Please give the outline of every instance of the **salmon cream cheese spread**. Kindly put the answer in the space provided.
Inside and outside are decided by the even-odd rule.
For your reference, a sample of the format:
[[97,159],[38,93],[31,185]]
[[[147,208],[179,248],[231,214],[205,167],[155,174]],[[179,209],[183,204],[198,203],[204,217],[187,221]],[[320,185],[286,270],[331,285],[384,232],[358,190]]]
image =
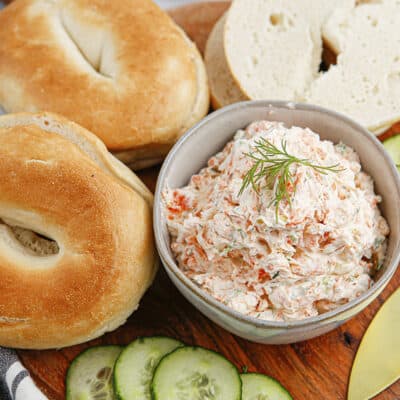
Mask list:
[[[361,170],[359,158],[353,149],[342,143],[335,144],[320,137],[308,128],[293,127],[289,128],[278,122],[259,121],[251,124],[244,130],[239,130],[222,151],[209,159],[207,166],[191,178],[187,186],[177,189],[167,189],[163,194],[168,228],[171,238],[171,247],[180,268],[192,281],[219,301],[241,313],[261,319],[276,321],[299,320],[326,312],[359,296],[373,284],[373,276],[383,263],[389,228],[378,207],[381,197],[375,194],[372,178]],[[265,156],[265,160],[258,170],[255,162]],[[272,180],[268,173],[274,173]]]

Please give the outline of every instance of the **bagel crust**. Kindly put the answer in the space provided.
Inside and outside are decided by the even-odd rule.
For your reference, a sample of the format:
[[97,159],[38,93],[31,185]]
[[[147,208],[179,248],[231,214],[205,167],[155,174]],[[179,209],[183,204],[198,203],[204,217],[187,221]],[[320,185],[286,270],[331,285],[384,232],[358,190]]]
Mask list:
[[167,150],[186,129],[203,117],[208,111],[209,99],[205,69],[200,55],[195,46],[169,16],[150,0],[17,0],[0,12],[0,103],[7,112],[31,111],[50,111],[59,113],[78,123],[97,135],[109,149],[131,164],[146,165],[156,162],[166,154]]
[[[55,115],[10,114],[0,118],[0,250],[0,345],[21,348],[39,349],[64,347],[92,339],[121,325],[137,307],[140,299],[152,281],[156,270],[157,258],[154,249],[151,216],[151,196],[136,180],[131,172],[116,160],[107,160],[111,155],[107,154],[97,138],[77,125]],[[33,250],[44,241],[43,237],[52,239],[51,246],[41,246],[42,253]],[[33,234],[38,238],[33,246],[26,246]],[[25,237],[20,233],[21,229],[26,231]]]
[[205,55],[205,62],[209,80],[211,95],[211,102],[214,109],[220,108],[233,103],[250,99],[241,91],[241,90],[232,76],[225,58],[223,46],[223,40],[224,26],[226,19],[226,12],[216,23],[209,36],[206,44]]

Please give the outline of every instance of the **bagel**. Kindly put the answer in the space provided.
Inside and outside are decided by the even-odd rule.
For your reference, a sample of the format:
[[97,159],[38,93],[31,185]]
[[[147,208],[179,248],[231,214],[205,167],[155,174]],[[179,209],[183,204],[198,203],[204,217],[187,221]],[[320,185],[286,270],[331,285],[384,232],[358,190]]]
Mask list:
[[224,55],[223,42],[223,35],[226,18],[226,13],[216,22],[207,40],[205,50],[205,62],[211,93],[211,103],[214,109],[220,108],[233,103],[241,101],[248,100],[248,98],[237,85],[230,72]]
[[323,26],[322,34],[327,45],[338,57],[337,65],[321,76],[311,85],[307,98],[309,102],[320,104],[348,114],[365,126],[374,133],[378,134],[387,129],[400,119],[400,28],[400,0],[382,0],[378,3],[364,3],[352,8],[337,9]]
[[37,114],[22,113],[0,116],[0,250],[0,345],[19,348],[39,349],[64,347],[90,340],[120,326],[137,307],[140,299],[153,280],[158,263],[153,241],[151,210],[152,195],[132,172],[109,153],[99,139],[78,125],[54,114],[46,113]]
[[[259,40],[259,32],[252,32],[250,45],[261,46],[266,42],[273,43],[276,39],[272,34],[269,24],[277,23],[282,11],[298,15],[294,10],[300,6],[306,9],[312,8],[310,15],[304,20],[300,14],[297,23],[297,30],[296,34],[282,30],[279,41],[268,55],[261,49],[254,49],[251,59],[246,59],[247,64],[258,65],[258,58],[266,56],[264,62],[272,64],[260,70],[271,84],[269,98],[288,98],[293,97],[294,85],[304,85],[304,80],[311,80],[310,71],[309,60],[304,61],[304,52],[311,58],[312,70],[318,71],[320,60],[319,50],[322,46],[319,30],[321,22],[332,12],[334,2],[320,2],[316,5],[315,0],[305,0],[307,3],[298,3],[286,0],[269,4],[255,0],[247,13],[254,13],[250,16],[243,12],[244,18],[238,22],[237,31],[243,29],[247,35],[254,27],[253,23],[257,24],[265,20],[265,15],[271,19],[265,31],[262,27],[260,31],[263,38]],[[235,14],[236,18],[240,12],[240,8],[245,6],[244,2],[238,2],[234,3],[237,11],[227,12],[218,21],[208,39],[205,54],[205,61],[209,80],[211,95],[211,101],[214,108],[219,108],[235,102],[257,98],[257,94],[250,90],[246,92],[242,85],[241,81],[234,76],[226,58],[225,47],[225,34],[227,30],[226,21],[229,13]],[[279,69],[279,63],[286,64],[289,58],[289,68],[295,69],[288,72],[283,68],[282,72],[287,74],[284,85],[277,85],[273,77],[268,78],[271,73],[271,65]],[[232,52],[238,51],[243,52],[242,56],[246,58],[251,50],[247,49],[246,40],[242,41],[238,35],[232,41]],[[260,79],[260,74],[253,75],[253,71],[245,71],[246,78],[255,80]],[[341,0],[335,6],[349,6],[353,4],[351,0]],[[290,41],[284,34],[292,34]],[[288,47],[286,54],[280,49]],[[234,31],[236,22],[231,22]],[[278,64],[276,56],[280,57]],[[304,77],[299,80],[299,75]]]
[[[224,28],[224,54],[230,75],[241,92],[250,99],[276,99],[317,104],[347,114],[376,134],[400,119],[400,55],[398,47],[400,40],[400,0],[363,1],[345,0],[336,1],[306,0],[299,2],[288,0],[234,0],[228,12]],[[325,72],[319,72],[323,43],[336,57],[336,63]]]
[[141,168],[160,162],[177,138],[207,113],[209,104],[209,96],[205,68],[198,50],[171,18],[150,0],[16,0],[0,12],[0,104],[8,113],[26,111],[32,112],[47,111],[59,113],[96,134],[117,157],[134,168]]
[[324,0],[305,0],[301,1],[283,0],[256,0],[250,3],[245,0],[234,0],[228,12],[224,32],[224,49],[229,68],[234,78],[243,92],[250,98],[271,98],[293,100],[297,99],[301,100],[308,86],[318,75],[318,68],[321,61],[322,46],[321,29],[322,24],[336,8],[352,5],[354,0],[340,0],[336,1]]

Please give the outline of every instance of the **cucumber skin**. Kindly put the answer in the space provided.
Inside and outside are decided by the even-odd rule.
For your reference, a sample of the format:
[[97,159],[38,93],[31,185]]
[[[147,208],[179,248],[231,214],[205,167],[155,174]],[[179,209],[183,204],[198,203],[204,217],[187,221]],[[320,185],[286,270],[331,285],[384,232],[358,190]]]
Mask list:
[[[259,377],[263,378],[266,377],[272,380],[278,385],[280,386],[281,390],[287,394],[288,398],[289,399],[293,400],[293,398],[286,388],[277,380],[267,375],[259,373],[251,372],[245,372],[240,374],[241,377],[250,375],[251,376]],[[246,399],[241,399],[244,400]]]
[[[79,359],[87,353],[93,351],[91,350],[106,347],[113,347],[117,349],[118,348],[122,352],[124,346],[116,345],[98,345],[96,346],[90,347],[84,350],[75,357],[69,366],[67,372],[65,379],[66,395],[66,400],[72,400],[70,396],[71,396],[70,391],[70,385],[68,384],[72,368],[79,360]],[[114,386],[113,388],[113,389],[115,393]]]
[[397,168],[400,173],[400,161],[399,157],[400,153],[400,135],[399,133],[392,136],[383,141],[383,145],[385,149],[389,154],[396,165]]
[[[155,336],[142,336],[138,337],[127,345],[127,347],[134,342],[139,341],[143,342],[146,339],[160,338],[163,339],[165,338],[174,340],[178,341],[177,339],[170,337],[161,335],[157,335]],[[117,400],[124,400],[124,399],[119,392],[117,388],[118,388],[118,383],[115,375],[113,372],[113,377],[112,379],[113,383],[114,395],[116,399]],[[171,353],[167,353],[160,359],[159,364],[163,358],[170,354]],[[118,361],[122,353],[122,350],[116,361],[115,366]],[[178,347],[179,348],[187,346],[183,343],[182,342],[182,346]]]
[[[181,348],[177,348],[177,349],[168,354],[161,358],[154,372],[153,377],[151,384],[151,394],[152,400],[164,400],[162,399],[157,397],[156,392],[155,394],[153,382],[154,382],[154,377],[158,368],[161,364],[161,363],[164,359],[165,358]],[[188,348],[206,350],[215,354],[219,357],[223,358],[229,362],[233,365],[235,365],[234,364],[221,354],[216,351],[202,347],[203,346],[183,346]],[[240,394],[238,398],[235,400],[242,400],[242,382],[240,378],[240,374],[236,367],[235,367],[238,373],[240,390]]]

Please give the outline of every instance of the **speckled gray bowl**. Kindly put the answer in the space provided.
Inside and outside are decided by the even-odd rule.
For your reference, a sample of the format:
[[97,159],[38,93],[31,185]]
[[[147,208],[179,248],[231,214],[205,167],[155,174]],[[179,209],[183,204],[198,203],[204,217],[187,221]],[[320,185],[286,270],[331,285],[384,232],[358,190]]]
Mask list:
[[[358,124],[343,115],[316,106],[275,101],[250,101],[235,104],[219,110],[209,115],[185,134],[172,149],[165,161],[160,172],[155,195],[154,224],[157,247],[162,261],[169,276],[181,293],[196,307],[209,318],[232,333],[252,341],[269,344],[280,344],[301,341],[323,334],[337,327],[369,305],[385,287],[397,268],[400,256],[400,178],[393,163],[377,139]],[[375,191],[384,197],[380,208],[389,223],[391,231],[385,263],[376,282],[368,291],[358,298],[329,312],[315,317],[293,322],[273,322],[261,320],[238,313],[216,300],[187,278],[178,267],[170,248],[170,240],[162,207],[161,193],[166,187],[175,188],[184,186],[192,175],[196,173],[205,165],[208,158],[218,152],[232,137],[236,130],[246,127],[250,122],[261,119],[278,121],[282,121],[288,126],[296,125],[310,128],[320,134],[321,138],[337,142],[342,141],[355,149],[359,155],[364,170],[372,176],[375,181]]]

